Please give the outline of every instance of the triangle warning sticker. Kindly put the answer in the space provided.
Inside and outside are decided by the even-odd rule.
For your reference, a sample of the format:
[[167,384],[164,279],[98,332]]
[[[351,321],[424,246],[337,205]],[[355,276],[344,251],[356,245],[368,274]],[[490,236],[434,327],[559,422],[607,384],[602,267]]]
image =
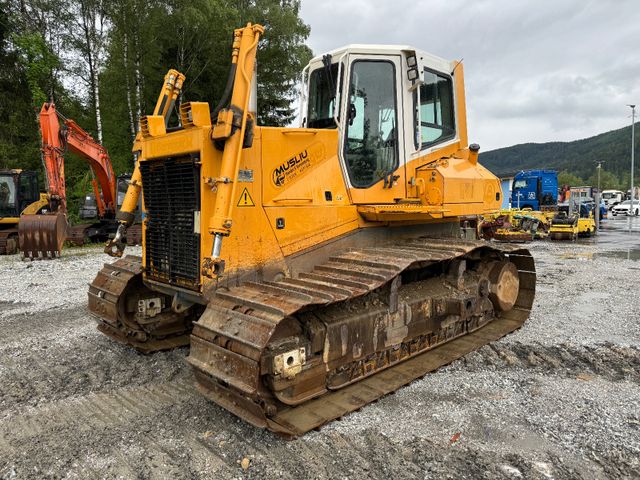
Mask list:
[[255,207],[255,204],[246,187],[245,187],[242,192],[238,201],[237,206],[240,207]]

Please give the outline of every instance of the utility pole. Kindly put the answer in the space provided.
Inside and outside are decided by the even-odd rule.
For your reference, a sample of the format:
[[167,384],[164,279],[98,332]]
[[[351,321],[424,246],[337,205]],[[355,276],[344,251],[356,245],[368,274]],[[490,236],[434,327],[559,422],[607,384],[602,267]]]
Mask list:
[[600,213],[601,191],[600,187],[601,185],[600,179],[601,175],[601,169],[602,161],[598,161],[597,170],[598,174],[597,179],[597,192],[594,199],[594,214],[596,226],[596,234],[599,230],[600,226]]
[[632,120],[631,124],[632,128],[631,130],[632,134],[631,147],[631,182],[630,199],[629,222],[629,231],[633,230],[632,229],[633,204],[634,202],[634,160],[635,140],[634,136],[635,116],[635,105],[630,104],[628,105],[632,110]]

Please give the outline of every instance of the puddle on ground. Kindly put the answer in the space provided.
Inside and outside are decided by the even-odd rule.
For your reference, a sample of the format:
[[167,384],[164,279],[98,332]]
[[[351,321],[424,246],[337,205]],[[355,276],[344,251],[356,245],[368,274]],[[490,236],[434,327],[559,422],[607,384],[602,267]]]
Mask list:
[[597,258],[613,258],[638,261],[640,260],[640,248],[629,248],[629,249],[600,252],[580,252],[560,253],[556,255],[559,258],[573,260],[593,260]]
[[604,308],[604,304],[603,300],[609,297],[611,294],[604,292],[590,291],[578,295],[577,300],[571,312],[573,314],[578,318],[590,316],[603,310]]
[[570,259],[589,260],[593,260],[596,256],[597,255],[593,252],[573,252],[569,253],[561,253],[556,256],[562,259]]
[[617,250],[604,252],[600,252],[594,255],[594,257],[598,257],[613,258],[631,260],[637,261],[640,260],[640,248],[631,248],[624,250]]
[[0,300],[0,313],[2,313],[19,308],[24,306],[28,306],[30,302],[14,301],[4,301]]

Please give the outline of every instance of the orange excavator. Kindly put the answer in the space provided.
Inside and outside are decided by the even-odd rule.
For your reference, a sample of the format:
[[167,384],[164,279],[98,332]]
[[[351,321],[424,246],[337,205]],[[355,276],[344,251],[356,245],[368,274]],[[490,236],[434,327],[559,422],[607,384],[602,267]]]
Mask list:
[[70,151],[78,155],[88,163],[93,174],[93,187],[98,217],[102,223],[113,225],[114,233],[117,226],[114,220],[117,207],[118,178],[116,177],[106,148],[97,142],[73,120],[65,118],[55,107],[54,103],[45,103],[40,112],[40,123],[42,138],[42,157],[46,175],[46,181],[48,205],[47,213],[21,215],[19,225],[19,242],[23,257],[31,258],[54,258],[60,256],[65,239],[69,238],[77,243],[80,237],[84,240],[87,229],[94,225],[69,226],[67,218],[67,202],[65,182],[64,161],[66,152]]

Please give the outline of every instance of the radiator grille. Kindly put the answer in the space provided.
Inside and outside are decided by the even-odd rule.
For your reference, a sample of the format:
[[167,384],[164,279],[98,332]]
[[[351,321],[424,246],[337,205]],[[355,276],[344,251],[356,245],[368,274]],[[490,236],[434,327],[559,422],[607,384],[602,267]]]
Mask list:
[[199,157],[190,156],[144,161],[139,164],[142,176],[144,201],[146,210],[145,267],[147,278],[195,290],[199,289],[200,269],[200,236],[194,229],[194,212],[200,211],[199,172]]

